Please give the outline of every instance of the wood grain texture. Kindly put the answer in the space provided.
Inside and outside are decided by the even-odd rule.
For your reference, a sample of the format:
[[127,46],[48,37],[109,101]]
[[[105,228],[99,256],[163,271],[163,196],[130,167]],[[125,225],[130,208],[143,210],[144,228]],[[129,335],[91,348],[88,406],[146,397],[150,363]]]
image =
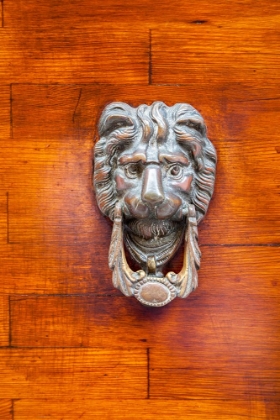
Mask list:
[[0,85],[0,111],[1,115],[0,122],[0,138],[9,138],[10,134],[10,108],[11,110],[10,103],[10,92],[11,88],[10,85],[4,84],[5,85]]
[[237,402],[220,400],[214,401],[206,401],[158,400],[145,400],[111,401],[101,402],[97,405],[95,401],[87,400],[80,401],[76,399],[62,402],[45,400],[21,400],[15,402],[15,418],[18,420],[30,420],[31,416],[35,419],[45,418],[50,419],[76,420],[80,417],[83,420],[98,420],[101,418],[119,420],[138,420],[139,418],[147,420],[159,417],[162,420],[183,420],[187,419],[206,420],[221,420],[266,419],[275,419],[278,413],[277,408],[280,406],[276,403],[270,404],[264,401]]
[[40,27],[44,26],[48,28],[56,27],[59,25],[70,26],[79,23],[85,25],[92,25],[92,22],[114,22],[118,21],[127,23],[133,21],[133,23],[140,22],[142,25],[157,26],[162,23],[167,24],[170,22],[192,22],[194,26],[201,24],[208,20],[216,20],[221,18],[225,21],[253,18],[258,21],[258,24],[264,20],[264,10],[266,20],[280,13],[279,3],[276,1],[267,2],[264,0],[259,0],[257,3],[252,0],[244,0],[241,2],[236,1],[232,2],[229,11],[227,0],[218,0],[212,3],[207,0],[189,0],[187,7],[184,0],[179,0],[173,3],[168,0],[163,0],[160,2],[149,3],[145,0],[138,0],[129,4],[129,8],[126,0],[121,0],[116,3],[114,0],[106,0],[106,2],[99,0],[92,2],[84,0],[62,0],[58,2],[51,0],[47,2],[43,0],[19,0],[16,2],[10,1],[5,4],[5,19],[8,26],[17,27],[25,27],[27,26]]
[[13,403],[11,400],[7,399],[0,399],[0,416],[1,420],[13,420]]
[[65,352],[65,349],[8,349],[0,349],[0,368],[1,372],[0,393],[1,398],[56,398],[62,397],[67,398],[72,395],[78,398],[109,399],[124,399],[129,392],[141,399],[147,396],[147,356],[145,350],[129,349],[130,350],[116,349],[69,349]]
[[182,84],[191,82],[196,83],[206,82],[210,79],[225,81],[225,73],[229,83],[236,80],[242,83],[254,80],[265,85],[267,79],[278,81],[277,70],[279,63],[279,57],[278,52],[280,44],[280,35],[278,25],[278,17],[268,21],[249,18],[246,22],[242,19],[229,22],[216,22],[207,24],[197,25],[190,30],[190,25],[170,26],[167,31],[158,29],[152,30],[152,42],[153,68],[152,83],[159,83]]
[[[202,268],[199,273],[199,288],[187,301],[178,299],[166,308],[154,310],[146,308],[133,299],[126,300],[118,291],[114,296],[90,294],[83,295],[45,296],[11,296],[11,329],[12,345],[19,347],[87,346],[95,347],[122,346],[124,342],[129,342],[132,347],[159,347],[164,352],[174,345],[192,346],[193,354],[200,350],[200,345],[204,343],[205,351],[203,359],[207,360],[208,354],[216,351],[217,341],[226,354],[234,352],[238,346],[257,348],[265,346],[273,352],[277,349],[278,339],[275,332],[280,330],[280,322],[278,314],[279,290],[278,277],[280,258],[280,248],[256,247],[223,248],[203,247],[203,259]],[[98,291],[98,278],[94,286]],[[108,288],[111,281],[108,277]],[[245,334],[250,329],[250,335]]]
[[[78,80],[81,82],[107,83],[118,84],[121,79],[123,83],[147,83],[148,56],[149,40],[147,32],[140,29],[134,35],[132,39],[126,26],[122,28],[118,25],[106,27],[106,25],[93,25],[89,27],[74,27],[70,28],[58,27],[53,30],[36,29],[32,30],[28,29],[22,30],[2,28],[1,33],[1,39],[2,47],[0,53],[0,82],[4,81],[8,83],[32,83],[36,82],[43,83],[74,83]],[[105,66],[107,70],[103,71]]]
[[4,346],[8,346],[10,343],[10,315],[9,311],[10,309],[9,302],[9,296],[5,295],[0,295],[0,347]]
[[[279,393],[280,373],[279,335],[280,191],[280,137],[277,124],[280,110],[279,69],[279,37],[280,1],[226,0],[148,1],[70,0],[1,0],[0,9],[0,249],[1,253],[0,276],[0,418],[4,420],[35,420],[45,418],[58,420],[95,419],[222,419],[231,420],[280,419]],[[100,215],[92,190],[92,148],[97,139],[96,123],[104,106],[111,101],[123,101],[135,106],[161,99],[168,105],[187,101],[200,111],[206,120],[209,136],[218,151],[217,181],[213,200],[206,218],[199,227],[199,241],[202,252],[202,264],[199,274],[199,288],[187,300],[177,299],[165,308],[155,310],[142,307],[136,300],[123,297],[112,285],[107,259],[112,224]],[[182,250],[166,269],[179,271],[182,261]]]
[[[95,122],[103,106],[108,102],[116,100],[126,100],[134,105],[142,101],[151,102],[157,98],[171,104],[174,94],[179,102],[187,99],[201,111],[207,122],[210,137],[217,149],[219,158],[216,191],[207,218],[200,227],[200,243],[260,244],[280,242],[280,224],[279,220],[280,206],[279,193],[280,155],[277,151],[280,146],[280,135],[270,121],[276,119],[279,112],[280,100],[275,97],[275,86],[258,91],[244,85],[241,93],[234,84],[222,89],[214,90],[210,87],[202,86],[203,98],[197,96],[197,89],[190,86],[182,87],[142,86],[97,87],[85,85],[81,86],[13,86],[13,153],[7,149],[7,156],[3,156],[4,163],[20,169],[9,176],[6,188],[8,190],[12,176],[14,195],[11,199],[10,236],[12,242],[46,241],[41,229],[44,212],[37,212],[39,202],[44,208],[48,202],[52,207],[53,217],[49,219],[51,226],[45,227],[50,239],[55,237],[53,230],[57,219],[61,238],[61,228],[66,222],[68,234],[71,234],[66,217],[62,214],[70,210],[64,206],[66,195],[72,194],[71,201],[77,210],[81,201],[77,189],[87,195],[88,207],[83,214],[80,208],[75,217],[75,224],[81,223],[80,229],[93,223],[91,184],[93,139],[96,135]],[[269,215],[266,202],[255,198],[266,197],[269,202]],[[227,207],[225,211],[216,216],[219,209]],[[23,151],[19,139],[25,139]],[[30,195],[29,200],[25,200],[26,194]],[[18,217],[23,217],[19,224]],[[206,228],[207,235],[203,236]]]
[[[67,145],[52,144],[46,141],[28,146],[28,140],[24,150],[14,148],[3,150],[3,171],[12,164],[15,169],[10,176],[3,192],[2,197],[9,191],[9,240],[13,243],[50,242],[68,240],[74,236],[79,239],[90,240],[91,231],[101,228],[93,223],[96,218],[100,219],[97,208],[93,204],[91,173],[92,169],[92,145],[88,143],[73,150]],[[278,181],[280,173],[280,154],[276,152],[278,141],[271,138],[260,149],[255,139],[242,146],[243,153],[246,153],[246,161],[240,153],[241,145],[232,142],[220,144],[215,143],[219,154],[218,177],[215,189],[216,193],[211,204],[208,216],[200,227],[200,244],[252,244],[279,243],[280,235],[280,224],[278,216],[280,211],[279,188]],[[217,219],[216,215],[220,208],[227,206],[227,209]],[[70,199],[69,208],[65,206],[65,199]],[[75,234],[75,227],[80,228],[80,235]],[[242,176],[235,176],[236,167]],[[259,200],[259,196],[266,197],[267,201]],[[68,229],[69,223],[73,223],[73,230]],[[79,195],[83,192],[85,199]],[[44,216],[48,211],[48,219]],[[269,182],[270,188],[266,188]],[[61,237],[63,229],[65,233]]]
[[262,398],[279,402],[279,378],[280,374],[279,363],[279,351],[274,353],[267,353],[264,348],[257,349],[249,347],[245,349],[238,345],[231,354],[226,354],[222,345],[210,357],[209,353],[206,360],[203,351],[198,350],[195,355],[189,347],[179,349],[163,355],[159,351],[150,352],[151,361],[150,392],[150,398],[199,399],[226,399],[229,394],[233,400],[244,399],[244,395],[249,400],[258,400]]
[[4,15],[3,11],[4,7],[4,0],[1,0],[0,3],[0,28],[1,30],[4,26]]
[[[36,244],[6,244],[0,248],[6,253],[2,259],[2,264],[0,268],[0,274],[2,278],[2,291],[6,293],[67,294],[96,293],[101,295],[108,294],[117,296],[119,292],[113,288],[111,280],[111,273],[107,265],[107,255],[100,249],[94,249],[94,243],[92,238],[92,242],[77,241],[76,245],[69,247],[65,243],[40,246]],[[275,246],[240,247],[202,246],[202,264],[199,274],[199,279],[201,292],[210,293],[232,293],[233,289],[237,289],[241,294],[251,292],[257,295],[279,297],[279,247]],[[99,235],[99,240],[105,250],[109,245],[110,226],[101,220],[100,229],[94,232]],[[168,269],[178,271],[182,263],[182,251],[168,264]],[[100,264],[96,266],[92,260],[94,255]],[[100,236],[104,237],[106,231],[106,237],[102,243]],[[100,233],[103,225],[103,231]]]
[[[0,245],[6,249],[8,233],[8,192],[3,188],[1,189],[0,198]],[[2,171],[2,181],[5,176]]]

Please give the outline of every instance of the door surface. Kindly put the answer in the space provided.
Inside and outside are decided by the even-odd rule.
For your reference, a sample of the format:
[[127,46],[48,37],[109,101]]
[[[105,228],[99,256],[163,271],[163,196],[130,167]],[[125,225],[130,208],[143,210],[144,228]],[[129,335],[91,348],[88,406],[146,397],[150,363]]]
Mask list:
[[[280,389],[279,314],[280,222],[280,148],[279,127],[280,95],[279,78],[280,56],[280,4],[278,0],[211,1],[207,0],[172,1],[80,0],[2,0],[0,11],[0,132],[1,140],[0,245],[1,249],[0,326],[0,420],[28,420],[51,419],[61,420],[124,419],[197,420],[280,419],[279,395]],[[209,137],[217,149],[218,159],[216,187],[207,216],[199,227],[199,241],[202,257],[198,289],[186,299],[177,299],[164,308],[146,308],[133,298],[127,298],[113,288],[107,260],[112,225],[99,213],[92,188],[93,146],[97,139],[97,121],[105,105],[112,101],[123,101],[135,106],[157,100],[170,105],[179,102],[190,103],[201,112],[207,124]],[[178,271],[182,263],[182,250],[169,265],[170,270]]]

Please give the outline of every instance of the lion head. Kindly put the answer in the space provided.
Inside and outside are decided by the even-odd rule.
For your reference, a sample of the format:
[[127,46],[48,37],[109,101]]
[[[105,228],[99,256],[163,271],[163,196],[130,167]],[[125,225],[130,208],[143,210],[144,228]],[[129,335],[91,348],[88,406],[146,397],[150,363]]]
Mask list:
[[214,189],[216,161],[216,153],[213,145],[207,137],[205,123],[199,112],[190,105],[182,103],[169,107],[162,102],[155,102],[150,106],[144,105],[134,108],[125,103],[115,102],[105,107],[99,122],[99,132],[100,138],[95,147],[94,185],[98,204],[102,213],[113,220],[116,203],[120,203],[124,219],[126,246],[136,261],[144,268],[149,255],[154,255],[159,270],[176,251],[182,239],[185,227],[185,222],[190,203],[194,205],[198,224],[205,215]]

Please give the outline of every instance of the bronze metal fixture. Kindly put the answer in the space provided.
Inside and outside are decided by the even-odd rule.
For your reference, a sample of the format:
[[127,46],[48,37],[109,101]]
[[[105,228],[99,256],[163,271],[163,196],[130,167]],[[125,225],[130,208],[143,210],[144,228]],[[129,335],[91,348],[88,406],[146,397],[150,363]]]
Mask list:
[[[113,272],[113,284],[127,296],[134,296],[144,305],[155,307],[164,306],[176,297],[186,298],[197,286],[201,254],[197,242],[198,233],[197,226],[205,215],[214,189],[216,158],[215,148],[207,137],[205,123],[198,111],[188,104],[179,103],[169,107],[162,102],[155,102],[150,106],[144,104],[134,108],[125,103],[115,102],[105,107],[99,122],[99,139],[95,147],[94,187],[100,211],[114,222],[109,253],[109,266]],[[179,248],[184,241],[184,262],[181,271],[177,274],[170,272],[163,274],[163,267]],[[132,257],[139,264],[139,271],[134,271],[129,267],[125,254],[125,247]]]

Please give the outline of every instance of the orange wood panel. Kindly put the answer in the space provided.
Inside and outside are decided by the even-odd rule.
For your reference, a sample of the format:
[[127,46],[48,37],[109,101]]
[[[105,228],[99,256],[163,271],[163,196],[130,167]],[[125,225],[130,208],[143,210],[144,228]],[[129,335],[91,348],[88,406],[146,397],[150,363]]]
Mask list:
[[[277,349],[278,339],[275,332],[280,330],[279,308],[279,285],[278,278],[280,259],[280,249],[268,247],[240,247],[234,248],[214,247],[203,247],[202,269],[199,274],[199,289],[186,300],[177,299],[167,307],[155,310],[143,307],[134,299],[127,299],[117,291],[114,296],[101,295],[29,296],[11,296],[11,328],[12,345],[19,347],[48,346],[62,346],[105,347],[110,346],[159,347],[161,351],[177,346],[191,346],[194,352],[199,351],[202,343],[205,349],[203,360],[207,360],[216,349],[217,341],[226,354],[233,354],[239,346],[257,348],[265,346],[268,352],[270,346],[272,354]],[[109,274],[103,281],[110,287],[111,279]],[[100,279],[96,278],[94,285],[97,294]]]
[[[70,84],[60,85],[24,84],[16,84],[11,86],[12,106],[12,118],[13,138],[16,140],[25,139],[24,147],[27,139],[32,139],[38,143],[38,147],[44,145],[43,141],[55,140],[72,149],[74,145],[83,145],[85,141],[85,134],[92,134],[93,120],[90,133],[88,127],[80,126],[79,115],[80,107],[79,105],[85,90],[83,85]],[[97,91],[94,95],[96,103],[98,103]],[[76,135],[81,134],[79,137]]]
[[7,346],[11,343],[9,343],[10,339],[10,333],[9,324],[10,320],[9,315],[9,296],[5,295],[0,295],[0,346]]
[[[112,287],[111,278],[112,274],[108,267],[106,254],[102,249],[107,249],[109,245],[109,237],[104,238],[106,226],[102,229],[102,225],[100,225],[101,238],[100,243],[104,240],[104,244],[103,248],[97,249],[94,241],[90,242],[78,242],[77,246],[69,246],[65,243],[52,244],[41,246],[36,243],[10,244],[6,244],[0,248],[3,252],[2,263],[0,266],[1,284],[1,291],[4,293],[53,293],[57,294],[74,293],[103,293],[117,294],[118,292]],[[94,234],[98,234],[97,230]]]
[[86,82],[119,84],[120,80],[124,83],[147,83],[148,79],[149,44],[149,33],[139,27],[134,33],[132,38],[126,24],[121,29],[120,25],[93,25],[89,27],[72,27],[67,29],[59,26],[52,30],[42,29],[12,29],[4,27],[1,31],[0,72],[0,80],[9,83],[53,83],[67,83]]
[[[14,157],[10,164],[19,171],[14,170],[8,177],[6,190],[13,179],[10,195],[10,242],[23,242],[53,240],[58,233],[61,239],[61,230],[65,223],[68,235],[75,232],[68,229],[69,221],[63,212],[69,213],[69,209],[65,205],[65,199],[69,200],[77,211],[75,215],[76,224],[80,221],[86,229],[93,223],[91,181],[92,165],[91,158],[96,119],[105,103],[112,100],[128,100],[138,104],[143,100],[149,102],[159,97],[169,103],[175,93],[178,101],[187,99],[192,103],[197,102],[197,91],[192,87],[152,87],[141,88],[137,86],[106,87],[78,86],[21,86],[13,86],[13,129],[14,141],[13,154],[7,149],[7,156],[3,156],[4,164]],[[280,233],[279,215],[280,205],[278,180],[280,173],[279,135],[270,121],[276,119],[279,111],[280,100],[269,100],[275,93],[272,87],[258,94],[245,87],[247,101],[241,112],[243,94],[233,85],[227,91],[219,90],[214,94],[212,90],[203,86],[204,96],[201,100],[200,108],[209,126],[209,134],[217,149],[219,158],[216,192],[206,220],[200,228],[200,243],[248,243],[279,243]],[[88,208],[83,207],[87,214],[81,212],[81,195],[87,195]],[[59,227],[59,233],[54,231],[56,223]],[[24,149],[18,139],[24,139]],[[267,201],[257,199],[261,196],[265,196]],[[50,212],[50,216],[47,220],[44,214]],[[42,236],[42,224],[46,224],[44,231]],[[222,207],[225,211],[216,216]],[[43,211],[38,213],[38,206],[42,207]],[[269,200],[269,213],[266,207]],[[222,112],[226,106],[227,113]],[[28,193],[29,200],[24,199]]]
[[[71,246],[78,240],[88,242],[93,240],[93,232],[100,234],[100,227],[95,221],[102,219],[93,203],[94,197],[92,189],[92,145],[85,145],[72,151],[69,146],[65,149],[58,145],[45,144],[45,146],[13,150],[7,150],[7,162],[13,160],[14,168],[18,168],[9,177],[11,188],[8,184],[9,198],[9,243],[37,243],[64,242]],[[68,201],[67,207],[65,203],[66,195]],[[73,229],[68,229],[70,224]]]
[[[118,291],[112,287],[112,273],[108,267],[106,250],[108,249],[110,228],[105,222],[99,221],[100,227],[103,231],[98,236],[103,248],[97,249],[93,242],[91,243],[79,241],[71,247],[64,243],[51,244],[42,246],[37,244],[12,244],[1,246],[3,254],[0,275],[2,280],[1,287],[3,293],[70,294],[90,293],[119,295]],[[274,296],[279,296],[279,247],[214,247],[202,246],[202,264],[199,274],[200,285],[199,290],[203,293],[231,293],[234,288],[241,293],[253,292],[257,295]],[[178,271],[182,263],[182,251],[171,262],[168,266],[170,270]],[[94,261],[98,261],[97,265]]]
[[68,398],[72,395],[78,398],[109,399],[121,399],[126,398],[128,394],[140,399],[147,398],[147,355],[145,350],[129,349],[66,349],[16,349],[9,348],[0,350],[0,369],[1,373],[0,398]]
[[169,27],[168,31],[158,28],[152,31],[152,42],[151,47],[153,62],[152,83],[188,83],[192,82],[196,84],[210,80],[221,80],[231,82],[237,81],[242,84],[254,79],[258,83],[266,84],[267,79],[277,82],[278,78],[277,69],[280,65],[278,51],[280,46],[279,17],[275,16],[272,20],[250,18],[246,20],[242,19],[228,22],[207,23],[193,27],[183,24],[179,29],[178,25]]
[[[0,123],[0,138],[8,138],[10,135],[10,119],[11,115],[10,110],[10,92],[11,88],[10,85],[4,84],[5,85],[0,85],[0,110],[1,114]],[[1,37],[1,33],[0,31],[0,35]]]
[[[7,224],[8,214],[8,207],[7,202],[8,204],[7,196],[8,198],[8,192],[6,192],[4,187],[2,184],[2,188],[0,194],[0,242],[2,249],[6,251],[7,240],[8,222]],[[3,183],[3,178],[5,178],[2,171],[2,181]]]
[[14,420],[13,413],[13,403],[11,400],[5,399],[0,399],[0,416],[1,420]]
[[[10,126],[11,118],[10,93],[11,89],[10,85],[0,85],[0,141],[0,145],[4,138],[6,143],[10,136],[11,124]],[[3,168],[0,171],[0,181],[1,186],[0,197],[0,243],[7,243],[7,207],[6,193],[4,186],[6,178],[5,172]],[[1,165],[3,161],[1,158],[2,151],[1,149],[0,158]],[[0,28],[1,26],[1,15],[0,17]],[[1,2],[0,4],[0,11],[1,9]]]
[[27,420],[44,418],[70,420],[76,420],[80,418],[83,420],[98,420],[102,418],[110,420],[136,420],[140,419],[147,420],[157,418],[164,420],[183,420],[187,419],[204,420],[222,420],[267,419],[276,420],[279,406],[277,403],[272,404],[265,401],[228,401],[220,400],[216,401],[190,400],[186,401],[182,400],[145,400],[109,401],[111,400],[104,401],[80,400],[74,399],[66,401],[34,400],[23,400],[15,401],[14,406],[14,420]]
[[223,347],[216,345],[216,350],[206,356],[201,342],[201,350],[197,349],[195,354],[189,346],[177,348],[163,354],[159,349],[150,351],[150,397],[165,399],[229,399],[238,400],[242,399],[255,400],[265,399],[279,402],[280,390],[279,384],[280,372],[280,358],[279,350],[272,352],[264,348],[242,347],[237,344],[231,354],[225,351]]
[[253,0],[244,0],[241,2],[236,1],[232,2],[229,10],[227,0],[218,0],[214,2],[209,2],[209,0],[191,0],[187,3],[183,0],[179,0],[175,2],[170,2],[170,0],[164,0],[153,2],[147,2],[147,0],[138,0],[128,4],[126,0],[121,0],[116,3],[114,0],[108,0],[104,1],[100,0],[91,1],[83,0],[61,0],[58,2],[54,0],[45,1],[41,0],[18,0],[16,1],[10,1],[5,3],[5,20],[7,25],[15,27],[38,26],[55,27],[59,25],[70,26],[78,22],[84,25],[89,25],[93,22],[115,22],[122,21],[128,24],[140,21],[142,25],[159,25],[160,23],[177,22],[191,22],[194,24],[200,24],[205,20],[216,20],[221,17],[226,20],[244,19],[252,17],[259,19],[258,23],[269,17],[279,13],[279,3],[276,1],[259,0],[257,3]]
[[[96,226],[95,219],[101,218],[93,202],[92,181],[91,177],[92,167],[92,144],[88,142],[81,146],[71,150],[70,146],[46,141],[28,146],[28,139],[25,148],[16,147],[11,149],[4,150],[2,155],[3,163],[2,171],[12,164],[15,168],[8,178],[2,196],[4,206],[6,190],[9,194],[9,234],[10,242],[18,243],[31,242],[48,242],[82,238],[83,233],[89,240],[90,233],[101,226]],[[279,243],[280,235],[280,222],[278,216],[280,212],[279,185],[278,181],[280,174],[280,154],[276,152],[278,139],[269,138],[261,149],[253,137],[246,135],[242,146],[236,142],[215,142],[219,154],[218,177],[216,185],[216,193],[211,204],[209,213],[200,230],[200,244],[250,244]],[[68,206],[65,206],[65,200],[70,200]],[[220,214],[219,210],[226,207],[225,211]],[[266,200],[259,200],[259,197],[266,197]],[[73,229],[68,229],[71,222]],[[75,227],[80,229],[78,235]],[[246,158],[240,152],[240,147]]]
[[[240,136],[245,129],[247,134],[256,136],[256,141],[263,140],[263,134],[268,133],[279,139],[279,133],[269,122],[269,117],[273,120],[278,117],[279,105],[278,82],[269,79],[265,85],[255,80],[248,80],[245,84],[237,80],[229,83],[225,75],[223,80],[213,80],[211,84],[207,83],[170,86],[166,85],[128,85],[62,84],[15,84],[11,86],[12,106],[12,121],[13,135],[15,139],[56,140],[64,141],[64,145],[89,140],[94,141],[93,135],[97,135],[96,123],[105,105],[113,101],[126,101],[133,106],[137,106],[141,103],[150,103],[157,100],[162,100],[171,106],[176,101],[190,101],[203,115],[207,123],[208,133],[213,141],[245,141]],[[256,113],[261,118],[259,122]]]
[[[0,5],[0,148],[0,283],[0,420],[65,419],[154,419],[280,419],[279,392],[280,375],[279,328],[280,197],[279,193],[280,137],[277,125],[280,110],[279,73],[279,38],[280,1],[196,0],[160,1],[66,0],[1,0]],[[111,225],[98,211],[92,189],[92,147],[97,138],[96,124],[103,107],[116,99],[135,105],[161,100],[171,105],[177,102],[188,102],[195,106],[204,116],[219,158],[215,195],[206,218],[199,228],[202,259],[198,289],[186,300],[177,299],[165,308],[154,310],[143,307],[134,299],[126,298],[113,288],[107,261]],[[168,266],[177,272],[182,262],[182,250]]]

